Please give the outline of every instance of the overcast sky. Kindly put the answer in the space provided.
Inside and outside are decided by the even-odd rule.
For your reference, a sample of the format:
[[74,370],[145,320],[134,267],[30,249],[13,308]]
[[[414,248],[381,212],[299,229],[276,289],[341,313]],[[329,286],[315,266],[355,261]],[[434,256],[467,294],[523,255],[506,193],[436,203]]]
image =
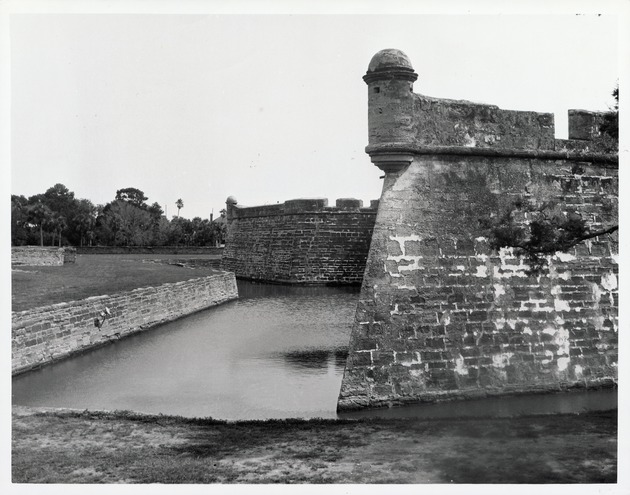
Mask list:
[[11,193],[30,196],[62,182],[79,197],[101,205],[113,199],[118,188],[135,187],[167,209],[169,218],[176,213],[175,200],[182,198],[184,217],[217,215],[228,195],[234,195],[242,205],[274,203],[300,197],[327,197],[332,205],[338,197],[357,197],[366,203],[380,196],[381,174],[363,150],[367,143],[367,87],[361,79],[373,54],[384,48],[399,48],[409,56],[419,77],[413,91],[426,95],[496,104],[503,108],[556,113],[557,137],[566,137],[566,113],[569,108],[605,110],[614,102],[610,94],[618,78],[618,18],[608,15],[479,16],[459,15],[362,15],[246,15],[14,14],[10,16],[11,121]]

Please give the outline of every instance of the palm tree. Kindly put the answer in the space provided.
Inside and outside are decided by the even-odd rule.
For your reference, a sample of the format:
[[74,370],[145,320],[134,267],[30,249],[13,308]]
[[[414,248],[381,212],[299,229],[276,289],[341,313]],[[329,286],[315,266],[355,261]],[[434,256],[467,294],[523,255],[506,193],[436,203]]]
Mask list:
[[[58,215],[53,220],[52,226],[54,230],[54,232],[58,234],[59,238],[59,247],[62,247],[62,231],[66,229],[68,225],[64,216]],[[54,244],[54,233],[53,235],[53,246]]]
[[74,218],[75,226],[80,235],[80,245],[83,246],[85,241],[89,239],[93,229],[95,225],[95,221],[94,217],[86,213],[81,213]]
[[178,215],[177,215],[179,218],[179,212],[182,207],[183,209],[184,204],[181,198],[177,200],[176,203],[175,203],[178,210]]
[[27,206],[27,217],[29,222],[39,227],[40,233],[40,246],[43,247],[43,229],[44,225],[48,223],[53,216],[53,212],[47,206],[40,202]]

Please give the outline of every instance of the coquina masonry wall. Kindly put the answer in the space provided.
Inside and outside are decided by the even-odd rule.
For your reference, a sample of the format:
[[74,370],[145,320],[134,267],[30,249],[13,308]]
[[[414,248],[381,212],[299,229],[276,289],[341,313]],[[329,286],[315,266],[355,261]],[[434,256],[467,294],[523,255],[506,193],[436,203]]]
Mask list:
[[599,116],[586,111],[570,111],[570,140],[554,140],[553,115],[501,110],[494,106],[425,97],[410,91],[415,75],[406,56],[396,50],[385,50],[375,56],[365,77],[369,91],[370,158],[386,173],[337,409],[341,410],[447,399],[589,387],[617,382],[618,237],[616,233],[585,241],[566,253],[557,253],[549,259],[548,270],[537,276],[527,276],[527,265],[509,249],[491,252],[480,218],[501,212],[515,200],[536,193],[580,213],[594,230],[617,222],[617,157],[604,140],[597,141]]
[[251,207],[240,207],[228,198],[227,207],[228,231],[222,263],[223,269],[232,271],[240,278],[280,283],[313,284],[361,284],[376,214],[376,201],[368,208],[363,208],[361,200],[349,199],[338,199],[335,207],[327,207],[327,199],[298,199],[275,205]]
[[26,247],[11,247],[11,265],[17,265],[40,266],[60,266],[66,263],[74,263],[76,260],[76,250],[73,248],[39,247],[30,246]]
[[[34,368],[125,336],[239,297],[233,273],[223,272],[214,275],[153,287],[141,288],[111,296],[105,295],[12,313],[12,373],[16,374]],[[107,306],[112,314],[99,329],[94,324],[94,320]]]

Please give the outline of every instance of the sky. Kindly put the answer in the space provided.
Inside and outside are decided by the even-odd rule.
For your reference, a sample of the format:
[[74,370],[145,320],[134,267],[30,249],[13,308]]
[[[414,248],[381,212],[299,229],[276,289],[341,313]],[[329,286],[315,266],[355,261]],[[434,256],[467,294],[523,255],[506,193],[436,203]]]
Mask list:
[[382,48],[399,48],[407,54],[419,76],[413,91],[425,95],[495,104],[502,108],[551,112],[556,114],[557,137],[566,137],[566,111],[571,108],[606,111],[613,102],[610,94],[618,78],[617,17],[610,15],[276,15],[150,14],[99,14],[19,13],[10,15],[10,133],[11,193],[31,196],[61,182],[78,196],[100,205],[113,200],[117,189],[135,187],[166,209],[169,218],[176,214],[175,201],[183,199],[182,217],[218,215],[230,194],[242,205],[269,204],[302,197],[326,197],[332,205],[336,198],[353,197],[368,201],[380,197],[381,174],[363,150],[367,144],[367,87],[362,79],[371,57]]

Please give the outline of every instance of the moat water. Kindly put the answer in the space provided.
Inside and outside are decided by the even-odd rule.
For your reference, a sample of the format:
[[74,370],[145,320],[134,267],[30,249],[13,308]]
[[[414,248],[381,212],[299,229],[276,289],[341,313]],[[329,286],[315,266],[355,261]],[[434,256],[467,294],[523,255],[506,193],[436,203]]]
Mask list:
[[[292,287],[239,282],[239,299],[116,342],[12,379],[12,403],[20,405],[89,409],[122,410],[235,420],[298,417],[336,418],[336,403],[344,368],[352,321],[359,293],[358,288],[311,287]],[[617,395],[613,390],[436,404],[353,413],[343,417],[358,417],[366,415],[430,417],[504,415],[553,412],[572,412],[616,407]]]

